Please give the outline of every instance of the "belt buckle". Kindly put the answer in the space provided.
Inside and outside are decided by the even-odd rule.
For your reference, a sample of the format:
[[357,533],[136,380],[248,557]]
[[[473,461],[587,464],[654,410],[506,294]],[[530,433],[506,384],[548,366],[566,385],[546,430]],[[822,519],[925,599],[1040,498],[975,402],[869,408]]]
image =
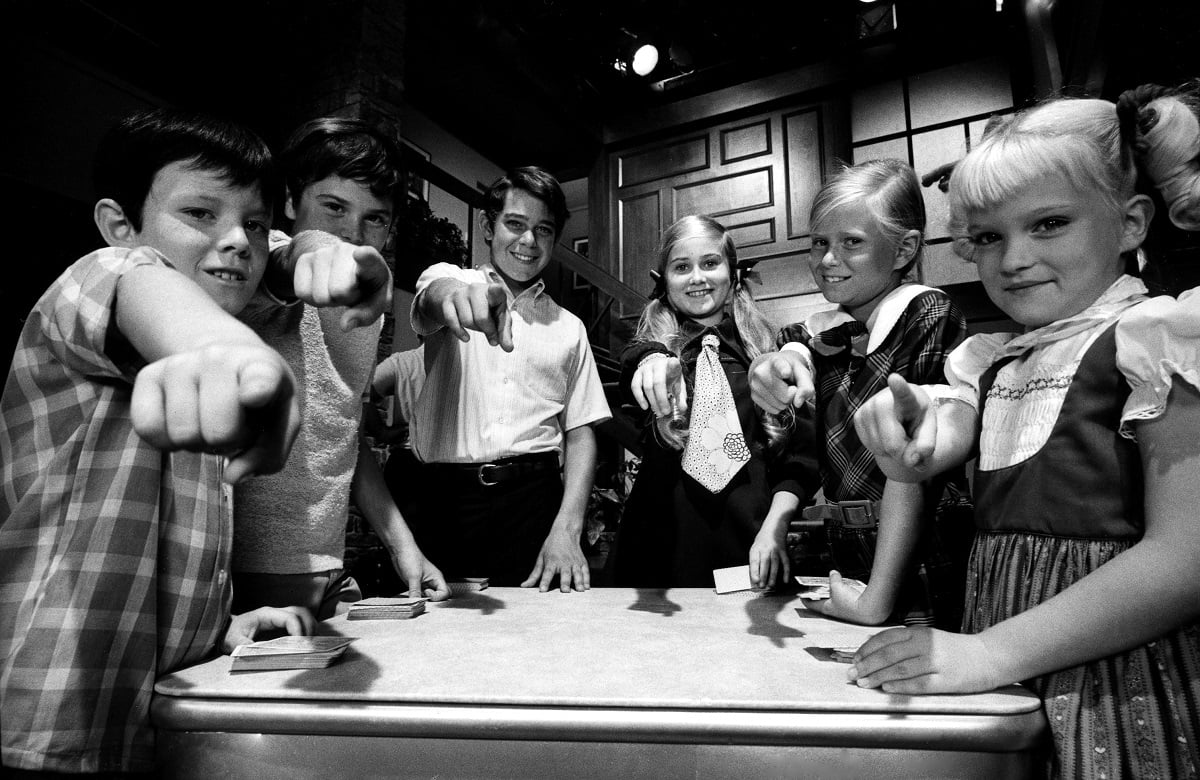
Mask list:
[[501,481],[485,476],[489,469],[494,470],[500,467],[494,463],[487,463],[480,466],[477,471],[477,477],[480,485],[486,487],[499,485]]
[[872,506],[873,502],[869,500],[845,500],[837,503],[842,515],[842,523],[844,527],[853,528],[868,528],[873,526],[876,520]]

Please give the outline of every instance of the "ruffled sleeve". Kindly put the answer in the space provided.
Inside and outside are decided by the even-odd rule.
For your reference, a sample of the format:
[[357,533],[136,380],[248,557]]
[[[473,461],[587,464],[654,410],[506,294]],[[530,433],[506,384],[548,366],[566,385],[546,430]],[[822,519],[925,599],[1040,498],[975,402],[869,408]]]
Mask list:
[[980,380],[984,372],[1000,358],[1006,343],[1012,339],[1014,334],[989,333],[972,336],[959,345],[947,358],[945,366],[946,384],[923,386],[934,401],[960,401],[978,410]]
[[1172,384],[1178,378],[1195,388],[1200,388],[1200,288],[1184,292],[1177,300],[1167,296],[1152,298],[1130,309],[1120,317],[1116,330],[1117,364],[1131,386],[1131,393],[1121,413],[1121,434],[1132,437],[1130,422],[1158,418],[1164,411]]

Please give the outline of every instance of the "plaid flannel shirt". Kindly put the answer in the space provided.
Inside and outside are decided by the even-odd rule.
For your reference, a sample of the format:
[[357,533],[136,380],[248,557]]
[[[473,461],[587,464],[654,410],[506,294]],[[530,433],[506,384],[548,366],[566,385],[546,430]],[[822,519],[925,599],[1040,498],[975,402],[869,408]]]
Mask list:
[[210,455],[159,452],[142,441],[132,428],[129,405],[138,358],[112,325],[119,276],[138,265],[165,263],[155,251],[108,248],[77,261],[52,285],[30,314],[19,341],[0,404],[0,709],[0,757],[6,766],[66,772],[137,771],[153,767],[153,734],[149,722],[149,704],[155,676],[199,661],[212,652],[228,620],[228,566],[231,529],[229,494],[221,485],[221,459]]
[[[941,291],[929,290],[912,299],[883,341],[866,356],[855,355],[850,348],[829,356],[813,350],[812,356],[815,372],[815,400],[817,412],[817,441],[822,443],[819,459],[824,494],[828,501],[881,499],[886,480],[872,454],[862,443],[853,425],[853,415],[866,400],[887,386],[887,375],[895,372],[914,384],[945,383],[944,366],[947,356],[967,335],[965,318],[956,305]],[[778,343],[798,342],[808,346],[814,335],[802,323],[783,328]]]

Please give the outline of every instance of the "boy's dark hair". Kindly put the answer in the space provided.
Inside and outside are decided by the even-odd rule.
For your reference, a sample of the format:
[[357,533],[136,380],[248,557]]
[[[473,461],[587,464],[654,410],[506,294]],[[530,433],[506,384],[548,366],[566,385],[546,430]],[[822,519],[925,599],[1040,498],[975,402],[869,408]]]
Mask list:
[[390,134],[362,120],[336,117],[323,117],[306,122],[294,131],[280,154],[280,166],[283,171],[290,196],[295,202],[307,186],[333,175],[362,182],[378,197],[390,199],[395,205],[399,203],[403,180],[399,144]]
[[555,177],[545,170],[535,166],[512,168],[505,175],[498,179],[485,191],[484,210],[488,223],[493,225],[503,207],[508,191],[515,189],[522,190],[544,202],[548,207],[555,222],[556,236],[560,236],[569,216],[564,194],[559,183]]
[[135,230],[141,231],[144,204],[155,176],[164,167],[175,162],[194,160],[196,169],[217,172],[239,187],[257,184],[267,207],[273,207],[279,188],[279,180],[269,148],[254,132],[234,122],[197,112],[166,108],[159,108],[130,115],[108,131],[100,142],[93,173],[98,198],[110,198],[116,201]]

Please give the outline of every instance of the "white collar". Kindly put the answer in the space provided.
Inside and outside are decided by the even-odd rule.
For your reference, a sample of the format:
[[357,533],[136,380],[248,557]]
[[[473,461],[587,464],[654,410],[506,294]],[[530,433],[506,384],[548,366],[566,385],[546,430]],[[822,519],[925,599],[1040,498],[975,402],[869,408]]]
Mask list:
[[[913,283],[904,284],[888,293],[875,309],[865,325],[870,333],[867,349],[868,354],[878,348],[891,332],[911,301],[916,297],[935,288]],[[811,315],[804,324],[809,333],[814,336],[855,318],[839,306],[837,309],[819,311]]]
[[499,283],[503,285],[510,303],[522,297],[528,297],[535,299],[543,293],[545,288],[544,280],[540,276],[530,287],[523,291],[518,296],[514,296],[506,281],[490,263],[480,265],[477,269],[484,273],[489,280],[494,283]]

